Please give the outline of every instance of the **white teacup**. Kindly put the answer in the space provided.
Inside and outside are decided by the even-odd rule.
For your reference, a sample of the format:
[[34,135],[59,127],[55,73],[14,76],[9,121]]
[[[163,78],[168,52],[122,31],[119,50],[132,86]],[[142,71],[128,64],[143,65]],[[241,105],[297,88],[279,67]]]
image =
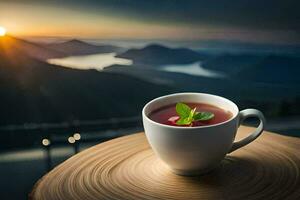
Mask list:
[[[265,119],[263,115],[259,110],[253,109],[247,109],[240,111],[235,103],[225,98],[214,95],[202,93],[178,93],[156,98],[145,105],[142,111],[144,129],[149,143],[157,156],[167,164],[176,174],[185,175],[193,175],[205,173],[217,167],[226,154],[234,151],[248,144],[257,138],[263,131],[265,124]],[[178,102],[186,102],[205,103],[210,104],[231,112],[233,116],[228,120],[221,123],[212,125],[195,127],[178,127],[161,124],[150,119],[148,115],[153,111],[164,106],[177,103]],[[242,121],[249,117],[256,117],[261,121],[258,127],[255,131],[245,138],[237,142],[234,141],[237,130]]]

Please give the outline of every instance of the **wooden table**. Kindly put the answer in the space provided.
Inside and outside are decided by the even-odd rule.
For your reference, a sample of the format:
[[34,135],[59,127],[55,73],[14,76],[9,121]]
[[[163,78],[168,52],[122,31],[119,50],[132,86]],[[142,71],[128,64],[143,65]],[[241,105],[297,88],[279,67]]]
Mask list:
[[[300,139],[264,132],[257,140],[243,148],[227,156],[216,170],[203,176],[193,177],[184,177],[173,174],[153,153],[149,146],[143,133],[136,134],[115,139],[92,147],[68,159],[43,177],[35,186],[29,198],[36,200],[63,200],[74,199],[78,200],[121,199],[189,199],[288,199],[295,200],[300,198]],[[240,127],[237,138],[243,137],[253,129],[248,127]]]

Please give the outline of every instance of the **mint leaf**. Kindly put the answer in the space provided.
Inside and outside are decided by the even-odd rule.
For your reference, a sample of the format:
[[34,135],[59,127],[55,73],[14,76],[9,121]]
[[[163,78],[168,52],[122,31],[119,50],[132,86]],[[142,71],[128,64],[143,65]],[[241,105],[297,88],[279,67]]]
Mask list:
[[190,111],[188,119],[190,119],[192,122],[196,111],[196,108],[195,108]]
[[176,106],[176,110],[177,114],[181,117],[179,118],[188,118],[191,112],[191,108],[187,105],[183,103],[177,103]]
[[179,118],[176,122],[177,125],[190,125],[194,122],[192,121],[205,121],[213,118],[214,116],[214,114],[209,112],[196,112],[196,107],[193,109],[192,109],[187,105],[183,103],[177,103],[176,106],[176,111],[179,116]]
[[180,125],[190,125],[192,123],[192,119],[186,118],[181,118],[175,122],[177,123],[175,124]]
[[195,121],[204,121],[212,119],[214,116],[214,114],[209,112],[199,112],[195,114],[193,118]]

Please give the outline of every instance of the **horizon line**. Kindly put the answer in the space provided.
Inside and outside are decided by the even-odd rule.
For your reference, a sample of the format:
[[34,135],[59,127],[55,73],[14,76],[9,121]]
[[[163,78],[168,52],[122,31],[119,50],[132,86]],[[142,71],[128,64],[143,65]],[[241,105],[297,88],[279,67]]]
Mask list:
[[300,46],[300,41],[298,42],[273,42],[265,41],[267,42],[259,41],[250,41],[239,39],[205,39],[185,38],[134,38],[107,38],[91,36],[92,37],[82,36],[65,36],[57,35],[59,36],[50,35],[46,36],[38,35],[16,35],[8,33],[6,36],[10,36],[18,38],[26,39],[27,38],[33,38],[56,39],[68,39],[89,40],[101,40],[106,41],[104,40],[113,41],[155,41],[176,42],[219,42],[240,43],[248,44],[261,45],[279,45],[296,46]]

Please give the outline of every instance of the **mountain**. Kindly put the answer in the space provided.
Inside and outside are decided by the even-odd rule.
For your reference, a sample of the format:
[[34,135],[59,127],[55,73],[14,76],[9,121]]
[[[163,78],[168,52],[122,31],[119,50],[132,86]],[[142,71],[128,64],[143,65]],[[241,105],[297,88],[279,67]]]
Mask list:
[[205,68],[210,70],[217,71],[227,74],[231,76],[235,75],[242,71],[243,69],[254,66],[255,65],[263,60],[265,56],[261,55],[247,54],[221,54],[223,55],[216,56],[203,62],[202,65]]
[[89,44],[79,40],[71,40],[66,42],[60,43],[47,44],[43,44],[31,42],[18,38],[11,36],[6,36],[4,37],[0,37],[0,42],[1,48],[7,52],[13,52],[19,51],[27,55],[32,58],[44,61],[51,58],[58,58],[70,56],[75,55],[81,55],[101,53],[112,53],[110,52],[118,53],[124,51],[124,49],[120,47],[109,45],[102,45],[100,46]]
[[3,36],[5,37],[0,37],[0,47],[2,50],[2,52],[6,52],[8,54],[12,54],[16,52],[20,52],[23,54],[38,60],[46,60],[50,58],[58,58],[67,56],[68,55],[62,52],[47,48],[42,45],[27,41],[24,40],[19,38],[16,38],[12,36]]
[[190,49],[186,48],[169,48],[161,45],[153,44],[145,47],[141,49],[130,49],[123,53],[117,55],[117,57],[124,58],[132,60],[134,64],[147,65],[154,65],[179,64],[186,64],[198,61],[207,58],[207,55],[204,55]]
[[[27,55],[23,50],[4,47],[0,45],[0,95],[1,99],[0,108],[1,112],[0,121],[0,126],[11,124],[38,123],[48,122],[59,123],[67,121],[80,120],[111,119],[109,118],[122,117],[139,116],[143,105],[152,98],[172,92],[172,87],[164,86],[152,83],[138,78],[123,74],[118,74],[106,72],[99,72],[95,70],[78,70],[65,68],[51,65]],[[142,94],[141,91],[147,91]]]
[[207,69],[221,72],[227,74],[228,78],[254,82],[263,82],[277,84],[299,84],[300,82],[299,76],[300,70],[300,57],[288,55],[266,54],[223,54],[224,55],[217,56],[204,62],[202,66]]
[[123,48],[111,45],[95,45],[91,44],[75,39],[60,43],[54,43],[45,45],[46,48],[65,53],[65,54],[72,55],[85,55],[89,54],[106,53],[118,53],[123,51],[124,50]]
[[251,80],[257,82],[281,83],[286,84],[300,84],[300,80],[299,76],[300,72],[300,57],[283,56],[275,55],[268,55],[258,63],[250,67],[244,69],[235,75],[243,80]]

